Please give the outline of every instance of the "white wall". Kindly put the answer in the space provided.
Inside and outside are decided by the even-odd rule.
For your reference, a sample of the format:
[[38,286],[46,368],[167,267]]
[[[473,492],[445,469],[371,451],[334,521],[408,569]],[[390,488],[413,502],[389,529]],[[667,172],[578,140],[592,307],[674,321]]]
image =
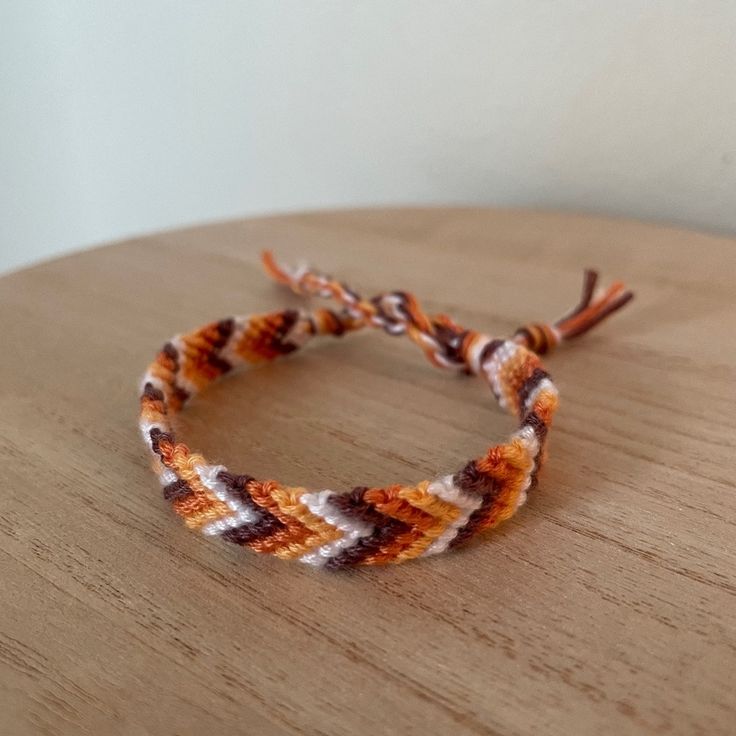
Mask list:
[[669,221],[724,231],[736,231],[736,2],[713,0],[352,0],[163,1],[0,0],[0,271],[57,252],[144,231],[193,222],[277,210],[383,203],[481,203],[574,209]]

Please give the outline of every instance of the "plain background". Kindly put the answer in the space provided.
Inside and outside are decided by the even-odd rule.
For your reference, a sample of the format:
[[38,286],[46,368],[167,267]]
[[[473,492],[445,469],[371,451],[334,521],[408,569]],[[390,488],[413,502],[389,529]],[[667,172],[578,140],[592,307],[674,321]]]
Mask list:
[[138,233],[195,222],[277,211],[377,204],[460,203],[553,208],[627,216],[725,232],[736,232],[736,4],[731,0],[619,0],[612,2],[577,0],[429,0],[193,2],[0,0],[0,271],[61,252]]

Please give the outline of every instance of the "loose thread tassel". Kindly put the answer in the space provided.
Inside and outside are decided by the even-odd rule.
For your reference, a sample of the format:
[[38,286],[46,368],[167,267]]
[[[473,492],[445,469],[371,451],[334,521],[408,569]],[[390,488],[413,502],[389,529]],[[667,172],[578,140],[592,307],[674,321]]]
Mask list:
[[538,354],[550,353],[560,343],[583,335],[609,316],[620,309],[632,299],[634,295],[621,281],[616,281],[598,297],[594,299],[595,290],[598,280],[598,273],[591,269],[585,269],[581,299],[576,307],[552,324],[542,323],[532,323],[519,328],[514,336],[515,340]]

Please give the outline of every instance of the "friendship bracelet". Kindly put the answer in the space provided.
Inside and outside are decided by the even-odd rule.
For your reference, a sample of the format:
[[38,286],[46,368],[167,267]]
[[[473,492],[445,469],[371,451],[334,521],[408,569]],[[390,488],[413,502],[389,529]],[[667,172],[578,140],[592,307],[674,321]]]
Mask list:
[[[140,429],[163,487],[163,494],[189,527],[263,553],[331,569],[348,566],[396,563],[452,549],[512,516],[535,486],[543,463],[548,432],[558,403],[558,392],[538,356],[554,349],[559,343],[580,336],[628,302],[633,296],[619,281],[595,298],[597,272],[586,270],[580,304],[553,324],[530,324],[519,329],[511,339],[497,339],[459,326],[445,315],[428,316],[411,293],[391,291],[366,300],[344,284],[308,267],[289,268],[264,252],[263,263],[267,274],[299,294],[335,299],[342,309],[286,310],[245,317],[230,317],[178,336],[166,343],[142,379]],[[348,492],[312,491],[229,471],[222,465],[213,464],[175,439],[172,417],[194,396],[214,380],[241,366],[268,361],[295,351],[316,335],[341,335],[367,326],[377,327],[394,336],[408,335],[434,365],[478,375],[487,381],[500,406],[518,417],[520,424],[507,443],[491,447],[483,456],[469,461],[457,472],[411,486],[357,487]]]

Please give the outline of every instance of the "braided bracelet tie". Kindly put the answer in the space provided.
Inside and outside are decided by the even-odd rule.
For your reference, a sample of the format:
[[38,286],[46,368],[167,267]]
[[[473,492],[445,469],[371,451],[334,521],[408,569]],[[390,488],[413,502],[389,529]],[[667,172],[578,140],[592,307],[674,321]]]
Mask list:
[[[586,271],[580,304],[553,324],[533,324],[520,328],[511,339],[497,339],[459,326],[445,315],[427,316],[413,294],[390,291],[366,301],[345,285],[307,267],[291,268],[278,264],[268,252],[262,255],[267,274],[298,293],[336,299],[343,309],[287,310],[254,316],[223,319],[168,341],[142,378],[140,429],[149,449],[166,498],[189,527],[265,553],[329,568],[394,563],[445,551],[512,516],[534,486],[544,459],[547,434],[558,403],[558,392],[538,357],[564,341],[582,335],[633,297],[619,281],[595,299],[596,272]],[[487,381],[500,406],[519,417],[520,424],[507,443],[493,447],[455,473],[411,486],[393,485],[380,488],[358,487],[344,494],[327,490],[313,492],[230,472],[223,465],[214,465],[175,439],[170,417],[210,382],[239,366],[270,360],[294,351],[315,335],[340,335],[367,326],[379,327],[391,335],[408,335],[435,365],[479,375]]]

